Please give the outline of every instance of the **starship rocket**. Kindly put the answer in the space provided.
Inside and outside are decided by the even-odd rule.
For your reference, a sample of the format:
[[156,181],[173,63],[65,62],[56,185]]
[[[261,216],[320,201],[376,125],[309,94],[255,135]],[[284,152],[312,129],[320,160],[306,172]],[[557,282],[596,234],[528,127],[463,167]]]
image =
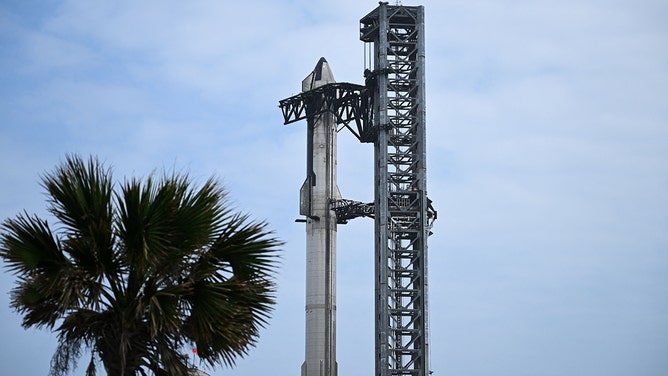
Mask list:
[[[336,349],[336,294],[335,281],[337,217],[331,207],[331,201],[341,197],[336,182],[336,140],[337,134],[336,119],[332,113],[326,112],[313,116],[308,116],[307,135],[307,177],[300,190],[300,215],[306,216],[306,246],[305,359],[301,371],[301,376],[337,376]],[[318,62],[313,72],[302,81],[302,91],[305,92],[335,81],[327,61],[322,57]],[[307,114],[318,110],[306,107]]]

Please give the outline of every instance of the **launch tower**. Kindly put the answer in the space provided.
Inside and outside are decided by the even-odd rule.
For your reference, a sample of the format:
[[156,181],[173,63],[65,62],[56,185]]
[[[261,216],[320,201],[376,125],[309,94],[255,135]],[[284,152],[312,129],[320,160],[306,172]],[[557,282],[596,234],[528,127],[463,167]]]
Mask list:
[[424,7],[391,6],[381,2],[379,7],[361,19],[361,41],[373,43],[374,69],[366,79],[376,83],[369,86],[373,114],[371,128],[374,134],[375,184],[375,263],[376,295],[375,315],[376,376],[415,375],[427,375],[429,370],[427,288],[427,239],[430,229],[430,210],[426,186],[425,83]]
[[[340,198],[332,194],[328,198],[329,210],[335,213],[337,222],[341,224],[360,216],[373,217],[375,222],[375,376],[425,376],[429,374],[428,310],[427,301],[427,238],[436,215],[427,196],[426,171],[426,146],[424,8],[420,6],[389,5],[382,1],[378,7],[360,20],[360,39],[373,49],[373,64],[364,72],[365,85],[345,83],[326,83],[279,102],[286,124],[307,118],[309,128],[320,119],[327,118],[339,125],[339,130],[347,127],[362,143],[374,143],[374,203],[370,204]],[[329,372],[316,374],[320,376],[336,376],[335,357]]]

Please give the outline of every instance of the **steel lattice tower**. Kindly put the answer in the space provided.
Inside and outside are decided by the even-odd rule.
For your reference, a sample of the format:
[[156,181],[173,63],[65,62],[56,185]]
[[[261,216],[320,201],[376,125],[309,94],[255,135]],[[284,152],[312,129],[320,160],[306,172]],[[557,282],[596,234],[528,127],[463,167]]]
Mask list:
[[337,223],[344,224],[350,219],[363,216],[373,217],[375,221],[375,345],[376,354],[375,376],[425,376],[430,374],[429,361],[427,288],[427,238],[436,215],[427,196],[426,172],[424,7],[396,5],[380,2],[378,7],[360,20],[360,40],[373,45],[373,67],[365,71],[365,86],[347,83],[330,83],[279,101],[286,125],[307,118],[311,124],[325,116],[332,116],[336,123],[350,130],[362,143],[374,143],[374,203],[370,204],[334,197],[330,197],[330,209],[336,213]]
[[426,189],[425,82],[424,11],[424,7],[392,6],[381,2],[379,7],[361,19],[361,41],[373,43],[374,59],[372,103],[374,103],[372,127],[377,130],[375,142],[375,239],[376,319],[376,376],[405,375],[425,375],[429,374],[427,287],[427,239],[430,227],[429,208]]

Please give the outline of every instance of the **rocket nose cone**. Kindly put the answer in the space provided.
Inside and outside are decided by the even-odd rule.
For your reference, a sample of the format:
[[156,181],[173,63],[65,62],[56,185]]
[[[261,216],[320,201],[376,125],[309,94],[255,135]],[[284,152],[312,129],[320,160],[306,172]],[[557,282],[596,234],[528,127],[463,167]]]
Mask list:
[[316,66],[314,70],[315,76],[315,81],[322,81],[326,83],[330,83],[335,82],[333,74],[327,61],[324,57],[321,57]]
[[302,83],[302,90],[307,91],[324,85],[330,83],[336,82],[334,78],[333,74],[327,61],[324,57],[321,57],[314,69],[312,73],[305,78]]

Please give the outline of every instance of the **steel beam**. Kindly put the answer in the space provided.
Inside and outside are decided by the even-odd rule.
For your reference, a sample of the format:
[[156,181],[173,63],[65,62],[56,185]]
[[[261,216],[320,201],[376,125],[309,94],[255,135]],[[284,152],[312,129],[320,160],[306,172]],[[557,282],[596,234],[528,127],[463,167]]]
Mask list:
[[376,357],[375,376],[411,375],[424,376],[429,374],[427,283],[427,242],[432,222],[436,215],[427,198],[426,183],[424,47],[424,7],[393,6],[381,1],[380,6],[360,20],[360,37],[363,42],[373,43],[374,57],[373,70],[367,75],[374,78],[375,86],[369,95],[373,113],[371,128],[378,132],[374,141],[375,166],[375,274]]

